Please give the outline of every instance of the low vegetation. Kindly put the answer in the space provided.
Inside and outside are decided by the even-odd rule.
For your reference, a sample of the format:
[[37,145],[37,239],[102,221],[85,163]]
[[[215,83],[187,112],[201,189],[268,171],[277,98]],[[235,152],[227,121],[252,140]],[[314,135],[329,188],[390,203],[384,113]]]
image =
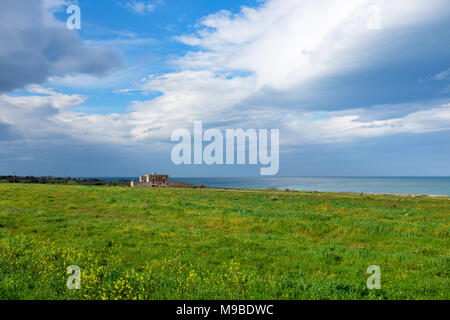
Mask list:
[[92,178],[82,178],[60,177],[44,176],[40,177],[28,176],[19,176],[11,175],[9,176],[0,176],[0,183],[14,183],[37,184],[56,184],[79,185],[94,185],[98,186],[105,185],[116,185],[120,184],[129,186],[129,181],[122,180],[115,182],[109,182],[109,181]]
[[[27,184],[0,184],[0,299],[450,299],[450,198],[410,197],[275,191],[271,190],[167,189]],[[71,264],[81,268],[81,290],[69,290],[66,285],[67,277],[66,270]],[[366,268],[377,264],[381,270],[381,290],[368,290]]]

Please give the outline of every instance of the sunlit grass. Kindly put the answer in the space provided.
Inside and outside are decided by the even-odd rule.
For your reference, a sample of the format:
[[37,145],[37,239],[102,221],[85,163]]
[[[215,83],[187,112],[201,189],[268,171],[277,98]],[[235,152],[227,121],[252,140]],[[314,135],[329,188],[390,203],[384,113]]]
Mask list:
[[[106,187],[0,184],[0,298],[5,299],[446,299],[450,298],[450,243],[449,198],[433,198],[271,191],[195,189],[142,189]],[[366,286],[366,268],[372,264],[381,267],[382,290],[369,290]],[[66,268],[70,265],[80,266],[82,273],[81,290],[68,290]]]

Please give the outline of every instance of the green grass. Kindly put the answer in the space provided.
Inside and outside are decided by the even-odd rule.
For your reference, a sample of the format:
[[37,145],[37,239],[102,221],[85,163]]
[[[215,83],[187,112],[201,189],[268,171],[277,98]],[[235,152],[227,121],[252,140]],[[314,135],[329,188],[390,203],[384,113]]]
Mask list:
[[[450,218],[450,198],[441,198],[271,191],[196,189],[135,189],[131,188],[6,184],[0,184],[0,299],[450,299]],[[82,270],[81,290],[68,290],[66,286],[66,267],[77,264]],[[368,290],[366,268],[371,265],[380,265],[382,289]]]

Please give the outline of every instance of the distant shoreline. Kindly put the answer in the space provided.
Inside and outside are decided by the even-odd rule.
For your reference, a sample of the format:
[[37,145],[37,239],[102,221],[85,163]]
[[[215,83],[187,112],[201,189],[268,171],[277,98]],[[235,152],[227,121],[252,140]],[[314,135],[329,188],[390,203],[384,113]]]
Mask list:
[[338,194],[359,195],[367,196],[368,195],[381,196],[385,195],[386,196],[409,197],[420,197],[441,198],[450,198],[450,195],[428,194],[419,194],[397,193],[380,193],[368,192],[370,193],[362,192],[350,192],[342,191],[344,192],[326,191],[304,190],[280,190],[276,189],[272,190],[264,189],[255,189],[233,188],[209,187],[205,187],[206,189],[223,190],[250,192],[252,191],[259,192],[276,192],[280,193],[289,192],[308,193],[317,194]]
[[[362,177],[336,177],[298,178],[292,177],[286,178],[276,177],[261,177],[251,178],[245,177],[229,178],[205,178],[195,177],[191,178],[169,177],[169,183],[174,187],[203,187],[221,189],[263,190],[268,189],[288,190],[317,192],[367,194],[383,194],[403,196],[420,196],[439,197],[450,196],[450,177],[410,177],[406,178],[394,177],[385,178],[381,177],[374,178]],[[19,183],[30,183],[76,185],[130,186],[130,180],[139,181],[136,177],[87,177],[83,178],[63,177],[52,177],[10,176],[0,176],[0,183],[14,182]]]
[[[179,186],[174,181],[174,186],[167,188],[176,189],[190,189],[194,188],[201,189],[249,192],[268,192],[279,193],[292,192],[318,194],[335,194],[369,196],[387,196],[416,198],[450,198],[450,195],[440,194],[409,193],[371,192],[345,191],[329,191],[307,190],[298,190],[286,188],[285,189],[273,188],[254,188],[232,187],[210,186],[199,185]],[[15,184],[30,185],[35,184],[50,185],[73,186],[93,186],[116,187],[129,187],[129,181],[124,179],[119,183],[113,183],[117,181],[100,180],[99,178],[89,178],[85,179],[77,178],[64,178],[46,177],[51,179],[50,181],[46,180],[45,182],[35,182],[23,181],[25,180],[29,180],[30,177],[15,177],[16,182],[8,182],[1,179],[0,176],[0,184]],[[44,179],[44,177],[32,177],[36,180]]]

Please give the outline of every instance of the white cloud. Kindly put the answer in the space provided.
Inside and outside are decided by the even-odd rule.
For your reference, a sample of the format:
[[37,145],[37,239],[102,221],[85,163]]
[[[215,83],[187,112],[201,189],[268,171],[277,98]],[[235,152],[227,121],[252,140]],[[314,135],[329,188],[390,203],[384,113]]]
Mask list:
[[[55,134],[71,137],[81,141],[119,144],[125,146],[137,146],[151,141],[166,144],[172,131],[177,128],[191,126],[194,120],[202,120],[219,128],[228,128],[230,123],[235,127],[274,128],[273,124],[282,124],[282,144],[289,145],[346,142],[358,139],[405,133],[420,133],[450,130],[450,104],[437,105],[391,119],[365,121],[362,116],[365,111],[358,109],[341,112],[313,112],[305,113],[297,111],[279,112],[270,108],[242,110],[238,107],[233,109],[227,108],[240,99],[249,90],[243,77],[230,82],[224,78],[217,78],[205,73],[200,75],[196,72],[177,73],[156,77],[146,84],[152,90],[165,90],[166,94],[151,101],[134,103],[128,114],[113,114],[103,115],[74,112],[70,109],[84,102],[85,97],[58,93],[51,89],[33,86],[28,89],[33,95],[17,97],[0,95],[0,122],[10,125],[24,133],[27,138],[50,137]],[[218,109],[209,108],[203,103],[212,100],[214,96],[223,97],[225,92],[230,92],[227,98],[216,105]]]
[[310,114],[287,114],[283,119],[286,124],[286,129],[289,133],[287,136],[292,138],[285,139],[287,144],[296,145],[306,143],[325,143],[346,142],[362,138],[367,138],[406,133],[410,133],[414,134],[439,131],[450,130],[450,104],[444,104],[424,110],[410,113],[406,116],[384,120],[363,121],[358,114],[358,110],[353,114],[349,110],[347,115],[342,115],[330,113],[323,115],[318,119],[314,119],[314,113]]
[[[390,1],[374,0],[350,0],[346,1],[330,0],[274,0],[265,2],[258,10],[245,7],[236,15],[224,10],[201,19],[199,30],[195,33],[178,37],[183,43],[200,48],[177,60],[182,68],[192,68],[216,70],[247,70],[256,73],[260,84],[281,87],[316,77],[328,75],[339,70],[361,67],[374,52],[370,51],[369,43],[376,41],[380,34],[387,34],[422,23],[443,13],[438,10],[449,1],[434,0],[425,3],[419,0]],[[379,9],[375,11],[380,14],[380,28],[368,28],[367,23],[373,19],[374,7]],[[376,44],[371,44],[376,50]]]
[[[72,112],[69,107],[82,103],[84,97],[62,94],[39,87],[29,88],[31,96],[21,97],[0,96],[0,120],[18,126],[30,134],[37,134],[37,129],[27,127],[21,121],[25,118],[25,122],[44,119],[38,130],[62,133],[81,140],[117,143],[127,145],[168,140],[172,131],[177,128],[190,126],[194,120],[202,120],[204,124],[218,127],[281,128],[282,142],[291,145],[306,143],[329,143],[401,133],[417,133],[450,129],[450,105],[443,103],[433,107],[381,120],[365,120],[363,111],[349,108],[343,113],[306,112],[300,104],[295,110],[282,109],[276,102],[267,100],[267,105],[255,107],[247,104],[253,95],[266,88],[281,88],[292,91],[311,80],[324,79],[343,70],[356,70],[372,62],[380,52],[378,41],[380,35],[398,34],[403,30],[432,20],[441,13],[438,4],[445,5],[448,1],[432,0],[426,3],[418,0],[405,0],[401,2],[358,0],[339,1],[333,0],[270,0],[255,9],[244,7],[237,15],[224,11],[205,17],[196,33],[179,37],[181,41],[195,47],[191,52],[175,61],[181,71],[146,78],[134,87],[120,89],[125,93],[135,90],[161,92],[160,96],[152,100],[133,102],[126,114],[97,115]],[[374,4],[380,7],[380,29],[366,28]],[[86,76],[54,79],[55,82],[78,83],[86,82]],[[135,8],[138,13],[147,10],[144,2],[127,2],[134,4],[143,3]],[[96,81],[92,76],[90,84]]]
[[438,73],[424,79],[419,79],[420,82],[435,81],[443,81],[450,80],[450,68],[447,69],[442,71]]
[[24,133],[25,137],[32,139],[43,137],[59,136],[67,131],[59,121],[54,121],[53,118],[66,110],[79,105],[85,101],[85,97],[78,95],[68,95],[60,93],[34,85],[28,88],[30,95],[24,96],[20,96],[0,95],[0,121],[10,125]]
[[131,0],[133,1],[128,1],[124,3],[119,2],[119,5],[124,8],[128,9],[133,12],[139,14],[143,14],[150,13],[154,11],[156,7],[156,4],[148,2],[149,1],[137,1]]
[[114,90],[115,88],[129,85],[134,83],[136,74],[139,72],[139,66],[129,66],[129,67],[120,69],[120,70],[100,78],[96,76],[83,74],[77,75],[70,75],[62,77],[52,77],[48,79],[48,85],[58,87],[68,87],[78,89],[88,89],[92,90],[105,89],[110,89]]
[[20,108],[25,112],[36,109],[46,106],[56,109],[65,109],[77,106],[84,102],[86,98],[80,95],[70,95],[59,93],[51,89],[44,88],[40,86],[36,85],[32,85],[27,88],[28,93],[37,94],[39,95],[16,96],[2,95],[0,96],[3,101],[10,104]]
[[433,76],[432,79],[437,81],[450,80],[450,68],[447,69]]
[[[254,91],[256,87],[250,78],[234,77],[230,79],[225,76],[219,76],[209,71],[185,71],[181,72],[166,74],[162,76],[155,76],[143,83],[141,90],[163,92],[164,94],[152,100],[135,102],[130,108],[133,127],[131,134],[138,139],[153,138],[167,139],[170,135],[171,131],[195,120],[201,120],[211,122],[228,121],[233,122],[240,121],[239,112],[233,111],[233,107]],[[148,130],[162,126],[163,130]]]

